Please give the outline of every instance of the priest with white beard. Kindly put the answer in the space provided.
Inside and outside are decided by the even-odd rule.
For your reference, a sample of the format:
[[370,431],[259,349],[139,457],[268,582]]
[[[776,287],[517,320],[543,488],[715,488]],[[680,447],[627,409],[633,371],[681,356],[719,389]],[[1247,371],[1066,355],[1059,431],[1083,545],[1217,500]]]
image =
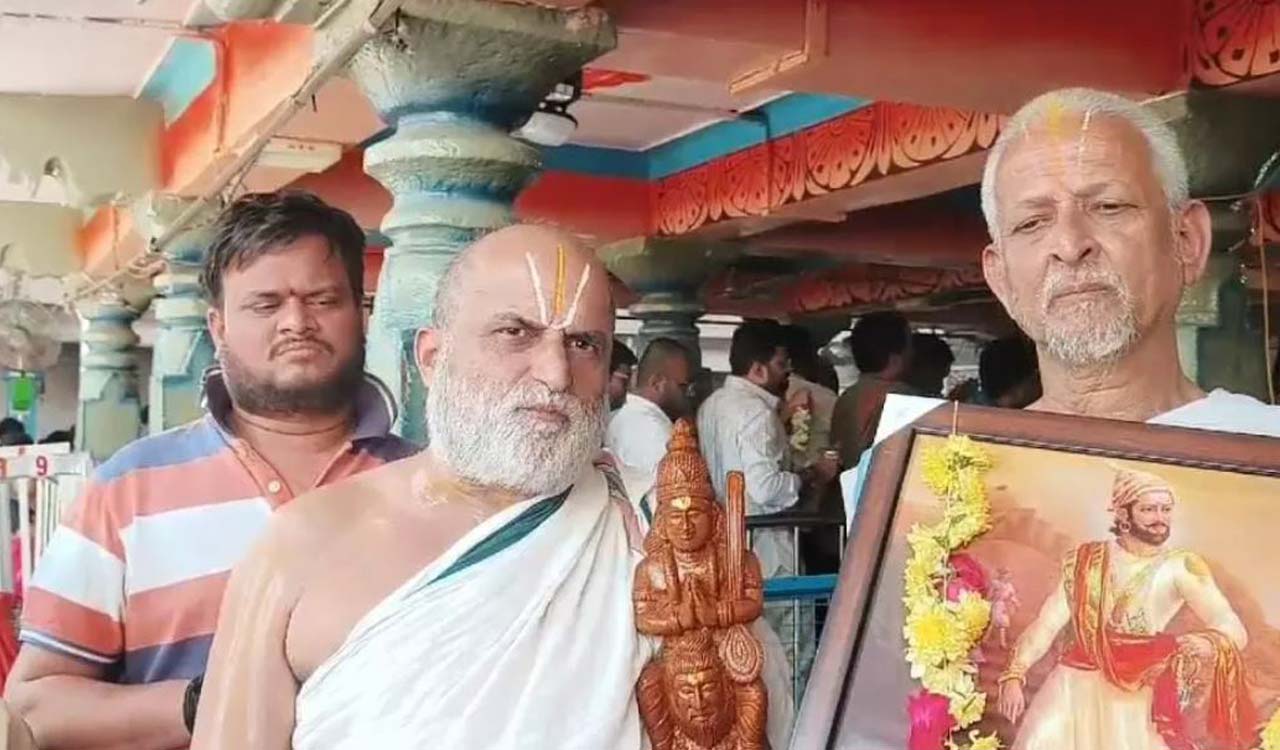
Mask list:
[[651,646],[635,630],[630,586],[640,543],[634,516],[610,470],[594,462],[603,441],[614,312],[607,273],[573,237],[545,227],[515,226],[490,234],[464,251],[441,283],[432,327],[419,332],[414,352],[428,392],[427,416],[432,442],[424,453],[303,497],[279,512],[265,538],[233,575],[220,618],[192,745],[199,750],[348,750],[409,748],[639,750],[643,742],[633,689]]

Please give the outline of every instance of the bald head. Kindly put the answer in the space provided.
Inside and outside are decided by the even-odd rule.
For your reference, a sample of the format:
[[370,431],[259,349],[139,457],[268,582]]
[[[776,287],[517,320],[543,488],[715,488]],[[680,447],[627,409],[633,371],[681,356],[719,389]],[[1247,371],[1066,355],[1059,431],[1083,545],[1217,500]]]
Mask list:
[[[433,327],[446,330],[457,313],[460,304],[480,302],[473,297],[476,286],[491,290],[508,282],[515,294],[531,294],[533,303],[538,306],[540,296],[548,314],[555,312],[557,280],[561,281],[562,318],[576,295],[579,306],[574,312],[581,316],[584,305],[594,303],[607,309],[612,320],[613,306],[607,272],[597,258],[573,235],[558,229],[538,225],[516,224],[490,233],[473,242],[456,257],[439,283],[433,311]],[[582,292],[577,292],[585,269],[590,269]],[[562,254],[564,265],[564,276],[559,275]],[[530,260],[536,272],[530,272]]]
[[636,393],[658,406],[673,420],[688,415],[690,410],[688,396],[694,373],[692,355],[684,346],[673,339],[659,338],[650,342],[642,355],[636,379]]

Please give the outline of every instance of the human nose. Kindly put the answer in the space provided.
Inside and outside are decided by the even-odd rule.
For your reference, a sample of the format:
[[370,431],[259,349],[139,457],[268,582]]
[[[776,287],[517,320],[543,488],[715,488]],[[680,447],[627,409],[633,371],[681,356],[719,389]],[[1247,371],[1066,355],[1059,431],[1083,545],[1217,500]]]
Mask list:
[[567,390],[571,381],[568,358],[563,333],[558,331],[549,331],[536,346],[532,354],[531,373],[533,377],[544,384],[553,392],[563,392]]
[[1084,211],[1074,205],[1064,208],[1054,229],[1056,235],[1053,253],[1057,259],[1069,265],[1073,265],[1089,259],[1098,251],[1097,241],[1093,234]]
[[310,309],[302,300],[291,297],[282,304],[277,319],[277,325],[280,332],[298,335],[312,332],[317,328],[315,319]]

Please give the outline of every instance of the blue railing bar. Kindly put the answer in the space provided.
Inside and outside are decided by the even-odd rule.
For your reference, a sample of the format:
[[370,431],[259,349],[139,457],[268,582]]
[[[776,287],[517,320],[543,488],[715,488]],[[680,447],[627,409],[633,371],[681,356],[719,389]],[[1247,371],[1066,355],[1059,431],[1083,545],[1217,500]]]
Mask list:
[[765,601],[794,600],[804,600],[829,598],[834,591],[837,580],[837,574],[780,577],[765,580],[763,592]]

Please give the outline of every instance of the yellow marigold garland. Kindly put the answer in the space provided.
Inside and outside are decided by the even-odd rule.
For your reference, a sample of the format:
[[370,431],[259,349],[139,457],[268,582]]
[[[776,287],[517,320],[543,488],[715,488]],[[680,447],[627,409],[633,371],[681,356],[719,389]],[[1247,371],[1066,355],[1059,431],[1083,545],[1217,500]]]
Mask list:
[[[966,436],[952,435],[940,446],[927,448],[921,461],[924,483],[943,503],[943,518],[934,525],[914,525],[907,536],[910,553],[904,574],[906,615],[904,630],[912,679],[919,679],[926,690],[949,700],[949,711],[955,725],[946,742],[946,750],[999,750],[1001,743],[994,733],[984,736],[976,731],[962,732],[981,719],[986,707],[987,695],[977,689],[977,668],[970,656],[988,627],[992,604],[976,591],[965,591],[954,601],[947,601],[946,590],[951,574],[950,557],[990,528],[990,508],[983,479],[992,462],[983,448]],[[1269,746],[1264,750],[1280,750]]]
[[1272,716],[1262,731],[1260,750],[1280,750],[1280,710],[1277,710]]

